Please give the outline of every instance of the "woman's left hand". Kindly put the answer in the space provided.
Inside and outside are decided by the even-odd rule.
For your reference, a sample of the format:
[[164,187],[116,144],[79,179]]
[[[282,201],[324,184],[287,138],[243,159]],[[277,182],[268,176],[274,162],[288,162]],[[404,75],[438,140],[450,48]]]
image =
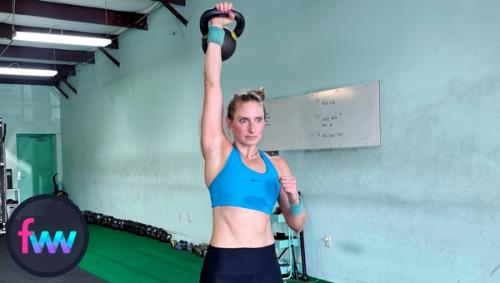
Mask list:
[[284,176],[280,177],[280,182],[284,191],[288,197],[289,203],[294,204],[298,204],[300,201],[296,183],[296,180],[294,176]]

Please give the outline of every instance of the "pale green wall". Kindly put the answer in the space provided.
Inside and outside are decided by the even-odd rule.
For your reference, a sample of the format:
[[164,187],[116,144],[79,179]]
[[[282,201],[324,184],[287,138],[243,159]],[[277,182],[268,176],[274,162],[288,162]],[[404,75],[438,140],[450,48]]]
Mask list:
[[[325,1],[238,1],[235,6],[247,16],[247,26],[234,57],[224,64],[223,87],[228,99],[232,92],[243,87],[264,85],[270,97],[295,95],[374,80],[381,80],[381,146],[372,148],[291,152],[283,152],[298,180],[310,216],[305,230],[308,268],[311,275],[337,282],[498,282],[500,278],[500,186],[500,132],[496,125],[500,117],[500,39],[498,35],[500,3],[493,1]],[[65,182],[71,196],[80,207],[163,227],[193,241],[208,241],[211,227],[211,214],[208,194],[203,185],[203,165],[199,147],[199,122],[203,92],[202,59],[198,21],[208,2],[188,1],[188,6],[178,10],[191,21],[187,29],[163,8],[149,18],[150,31],[130,31],[120,37],[121,48],[113,53],[123,65],[119,70],[103,56],[98,56],[96,65],[83,67],[73,81],[80,93],[61,103]],[[326,234],[333,235],[333,248],[325,248],[320,240]]]
[[18,189],[17,172],[24,166],[30,166],[17,161],[16,134],[55,134],[56,138],[56,149],[57,165],[59,178],[62,174],[61,141],[60,126],[60,96],[57,90],[51,87],[45,86],[13,85],[11,84],[0,84],[0,116],[7,125],[7,134],[5,143],[7,167],[13,169],[13,187]]

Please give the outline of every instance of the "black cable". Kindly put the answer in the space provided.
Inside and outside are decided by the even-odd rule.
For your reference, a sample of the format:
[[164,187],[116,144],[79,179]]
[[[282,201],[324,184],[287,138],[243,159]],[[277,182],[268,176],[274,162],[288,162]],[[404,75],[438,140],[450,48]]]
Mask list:
[[291,276],[295,276],[295,279],[298,280],[299,280],[298,276],[298,272],[297,261],[296,262],[294,247],[293,242],[293,238],[292,236],[292,241],[291,250],[292,254],[293,264],[294,269],[293,270],[293,275]]
[[301,280],[304,281],[309,281],[309,276],[308,278],[306,267],[305,250],[304,245],[305,247],[304,240],[304,233],[302,230],[300,233],[300,238],[301,256],[301,263],[302,269]]
[[286,247],[286,249],[285,247],[281,253],[277,258],[279,260],[288,249],[288,247]]

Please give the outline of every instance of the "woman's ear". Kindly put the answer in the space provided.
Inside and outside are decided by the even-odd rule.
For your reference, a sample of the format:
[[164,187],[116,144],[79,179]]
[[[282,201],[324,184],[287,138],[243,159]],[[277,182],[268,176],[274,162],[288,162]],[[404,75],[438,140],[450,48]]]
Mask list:
[[226,117],[226,127],[224,127],[224,131],[229,139],[232,140],[234,138],[232,126],[233,121]]

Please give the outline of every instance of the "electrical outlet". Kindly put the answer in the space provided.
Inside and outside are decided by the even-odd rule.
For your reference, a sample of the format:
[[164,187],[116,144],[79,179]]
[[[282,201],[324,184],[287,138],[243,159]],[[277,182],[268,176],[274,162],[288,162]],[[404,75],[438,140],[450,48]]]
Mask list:
[[325,247],[330,248],[331,248],[332,242],[332,236],[330,235],[325,235],[323,239],[321,240],[325,242],[324,243]]
[[180,213],[178,213],[178,217],[179,221],[182,221],[182,214]]
[[191,217],[189,213],[187,215],[187,222],[190,223],[191,223]]

